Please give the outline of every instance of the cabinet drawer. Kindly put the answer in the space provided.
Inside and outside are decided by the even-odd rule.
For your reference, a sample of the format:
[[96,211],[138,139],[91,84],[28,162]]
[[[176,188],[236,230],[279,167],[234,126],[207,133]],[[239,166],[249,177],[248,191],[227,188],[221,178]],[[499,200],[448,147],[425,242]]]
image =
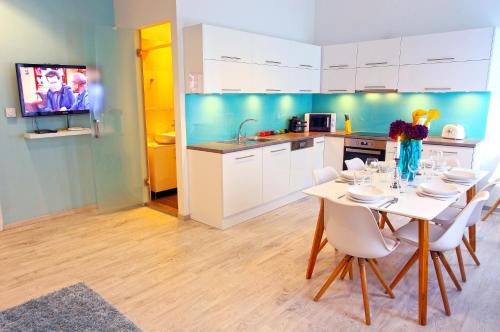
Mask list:
[[231,153],[223,155],[223,213],[224,217],[230,216],[237,213],[254,207],[258,205],[262,202],[262,148]]
[[398,66],[399,64],[401,42],[401,38],[392,38],[394,39],[377,40],[358,43],[357,62],[356,60],[357,67],[391,66]]
[[460,166],[466,168],[473,168],[473,161],[474,149],[472,148],[457,147],[436,145],[428,144],[424,144],[423,149],[422,158],[427,158],[433,150],[439,151],[443,153],[443,158],[456,158],[460,162]]
[[399,92],[442,92],[465,91],[486,91],[487,87],[489,68],[489,60],[478,61],[456,62],[430,64],[410,65],[401,66],[399,72]]
[[398,66],[389,66],[385,67],[358,68],[356,74],[356,90],[362,90],[366,91],[371,90],[386,90],[388,89],[393,90],[398,88]]
[[485,28],[483,29],[477,29],[425,35],[405,37],[402,38],[401,55],[401,64],[413,64],[460,61],[479,60],[490,59],[493,36],[493,28]]
[[321,85],[321,93],[354,93],[356,88],[356,69],[354,68],[352,69],[326,69],[322,70]]

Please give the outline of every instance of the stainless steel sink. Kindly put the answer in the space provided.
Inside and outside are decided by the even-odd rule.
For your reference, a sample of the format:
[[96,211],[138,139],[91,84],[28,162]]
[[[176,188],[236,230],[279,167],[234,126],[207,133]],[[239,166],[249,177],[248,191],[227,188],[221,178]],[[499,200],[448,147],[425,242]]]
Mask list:
[[243,138],[239,143],[237,139],[223,140],[225,141],[218,141],[218,143],[232,144],[247,145],[251,145],[261,143],[263,143],[275,140],[276,139],[271,138],[257,137],[249,137],[247,138]]

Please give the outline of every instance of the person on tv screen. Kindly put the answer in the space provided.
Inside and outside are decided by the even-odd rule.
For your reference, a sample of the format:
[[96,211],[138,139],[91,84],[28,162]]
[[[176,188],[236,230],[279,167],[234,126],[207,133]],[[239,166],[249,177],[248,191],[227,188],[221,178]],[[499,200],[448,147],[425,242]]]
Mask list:
[[70,110],[90,110],[89,102],[89,98],[87,88],[87,80],[84,74],[78,72],[78,73],[73,74],[72,79],[73,92],[77,94],[76,100],[75,101]]
[[75,101],[74,95],[71,89],[68,85],[63,84],[61,75],[58,71],[54,70],[49,70],[45,75],[46,79],[49,84],[49,89],[47,93],[47,102],[44,111],[48,112],[65,111],[70,109],[73,105]]

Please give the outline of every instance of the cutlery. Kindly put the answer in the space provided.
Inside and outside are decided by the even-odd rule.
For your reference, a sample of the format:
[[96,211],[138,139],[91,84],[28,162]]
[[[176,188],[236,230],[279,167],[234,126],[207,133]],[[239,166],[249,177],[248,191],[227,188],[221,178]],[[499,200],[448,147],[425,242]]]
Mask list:
[[343,194],[338,197],[336,198],[339,199],[340,199],[346,195],[347,194]]
[[442,201],[447,201],[448,199],[441,198],[428,196],[427,195],[423,195],[418,193],[416,194],[420,197],[434,199]]
[[398,202],[399,199],[396,197],[394,198],[385,205],[384,208],[387,208],[392,205]]

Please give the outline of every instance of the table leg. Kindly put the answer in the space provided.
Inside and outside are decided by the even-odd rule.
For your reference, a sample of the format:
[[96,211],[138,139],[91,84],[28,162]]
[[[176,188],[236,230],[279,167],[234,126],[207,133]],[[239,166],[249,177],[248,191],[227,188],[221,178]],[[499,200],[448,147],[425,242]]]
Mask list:
[[317,256],[320,250],[321,242],[324,231],[324,199],[321,199],[320,204],[320,208],[317,220],[317,222],[310,254],[306,274],[306,279],[310,279],[312,275],[316,261]]
[[[475,253],[476,249],[476,225],[473,225],[469,227],[469,241],[472,248]],[[471,188],[467,190],[466,195],[467,203],[468,203],[472,200],[476,193],[476,186],[472,186]]]
[[429,240],[429,222],[426,220],[419,220],[418,230],[419,242],[419,250],[418,254],[419,262],[419,284],[418,288],[419,294],[418,298],[419,306],[419,325],[427,325],[427,294],[428,286],[427,288],[428,280],[428,260],[429,252],[428,248]]

